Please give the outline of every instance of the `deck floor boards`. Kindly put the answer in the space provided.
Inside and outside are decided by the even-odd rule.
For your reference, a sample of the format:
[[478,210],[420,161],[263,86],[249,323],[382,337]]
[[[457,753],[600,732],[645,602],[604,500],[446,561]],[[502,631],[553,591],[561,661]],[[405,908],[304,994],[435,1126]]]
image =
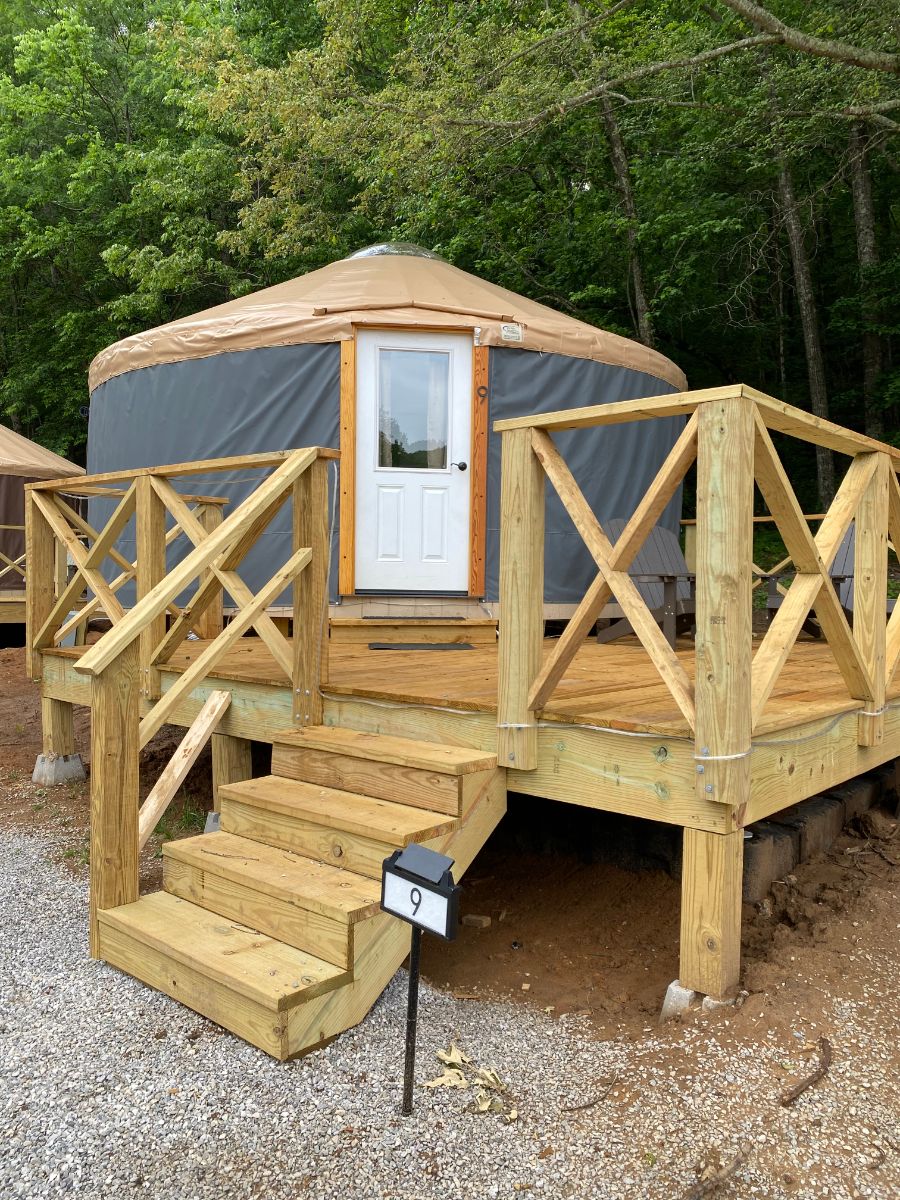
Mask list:
[[[337,644],[331,648],[328,693],[482,712],[496,712],[498,655],[496,644],[462,651],[374,651],[365,646]],[[606,645],[585,642],[543,712],[543,719],[689,736],[687,724],[642,648],[633,638]],[[850,710],[859,706],[849,697],[828,645],[811,640],[798,642],[790,655],[756,733],[762,734]],[[283,686],[279,671],[263,643],[247,637],[228,654],[217,673],[222,677]],[[185,643],[170,662],[173,670],[183,670],[202,649],[203,642]],[[693,645],[685,642],[677,654],[691,679],[694,673]],[[899,680],[889,690],[890,699],[900,696]],[[554,645],[548,640],[545,653]]]
[[[337,643],[331,647],[327,693],[472,712],[496,712],[498,655],[496,645],[479,645],[471,650],[370,650],[366,645]],[[640,644],[633,638],[605,645],[587,641],[580,649],[542,714],[544,720],[658,733],[674,737],[689,737],[688,726]],[[849,698],[829,647],[824,642],[798,641],[787,661],[757,729],[757,736],[858,708],[860,704]],[[286,682],[265,645],[257,638],[245,637],[225,654],[214,677],[284,688]],[[170,660],[169,668],[180,673],[199,655],[207,642],[184,642]],[[693,645],[680,642],[677,654],[690,678],[694,675]],[[65,657],[78,657],[84,650],[75,648],[53,652]],[[900,697],[899,679],[888,689],[888,699]],[[547,640],[545,654],[554,644]]]

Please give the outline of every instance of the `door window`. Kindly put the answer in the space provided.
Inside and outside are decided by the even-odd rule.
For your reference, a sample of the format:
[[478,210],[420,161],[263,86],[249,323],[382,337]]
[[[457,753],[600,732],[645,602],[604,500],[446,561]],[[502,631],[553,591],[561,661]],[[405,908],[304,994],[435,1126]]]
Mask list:
[[448,468],[449,403],[450,399],[450,354],[440,351],[379,348],[377,377],[378,395],[378,466],[382,468],[443,470]]

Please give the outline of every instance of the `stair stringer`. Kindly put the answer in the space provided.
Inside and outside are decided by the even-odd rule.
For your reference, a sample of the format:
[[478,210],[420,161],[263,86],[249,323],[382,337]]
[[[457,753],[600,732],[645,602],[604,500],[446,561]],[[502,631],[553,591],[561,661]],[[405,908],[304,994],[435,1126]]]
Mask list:
[[[383,912],[356,927],[357,943],[353,981],[334,991],[298,1006],[288,1014],[287,1057],[296,1057],[316,1049],[360,1022],[373,1006],[409,953],[410,929],[408,924]],[[455,831],[422,843],[455,859],[454,878],[460,879],[505,813],[507,805],[506,770],[501,768],[492,771],[480,794],[462,815]]]

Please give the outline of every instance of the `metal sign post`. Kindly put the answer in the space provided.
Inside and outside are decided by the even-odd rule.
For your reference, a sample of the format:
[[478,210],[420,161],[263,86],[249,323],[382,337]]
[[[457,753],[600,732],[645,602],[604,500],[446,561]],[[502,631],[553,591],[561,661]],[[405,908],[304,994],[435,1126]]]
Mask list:
[[381,908],[412,925],[410,950],[405,1063],[402,1115],[410,1115],[412,1111],[422,930],[427,930],[446,940],[452,940],[457,933],[460,888],[454,883],[451,872],[454,860],[417,844],[412,844],[402,850],[395,851],[383,864]]

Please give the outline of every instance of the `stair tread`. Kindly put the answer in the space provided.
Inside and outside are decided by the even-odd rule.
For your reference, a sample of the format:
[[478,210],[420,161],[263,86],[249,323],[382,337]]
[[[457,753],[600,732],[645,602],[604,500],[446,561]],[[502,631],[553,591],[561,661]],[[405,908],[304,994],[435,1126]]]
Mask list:
[[329,726],[318,726],[310,729],[288,729],[274,734],[274,741],[286,745],[331,751],[350,756],[456,775],[495,769],[497,765],[497,755],[471,748],[424,742],[405,738]]
[[137,902],[99,913],[100,925],[112,926],[275,1012],[288,1009],[351,981],[350,972],[165,892],[158,892],[141,897]]
[[309,819],[326,827],[400,847],[451,832],[459,824],[455,818],[430,811],[362,795],[276,776],[267,776],[221,787],[220,796],[224,799],[246,803]]
[[221,876],[331,918],[350,924],[376,913],[380,907],[380,883],[349,871],[275,847],[223,831],[219,831],[166,843],[163,847],[164,856]]

